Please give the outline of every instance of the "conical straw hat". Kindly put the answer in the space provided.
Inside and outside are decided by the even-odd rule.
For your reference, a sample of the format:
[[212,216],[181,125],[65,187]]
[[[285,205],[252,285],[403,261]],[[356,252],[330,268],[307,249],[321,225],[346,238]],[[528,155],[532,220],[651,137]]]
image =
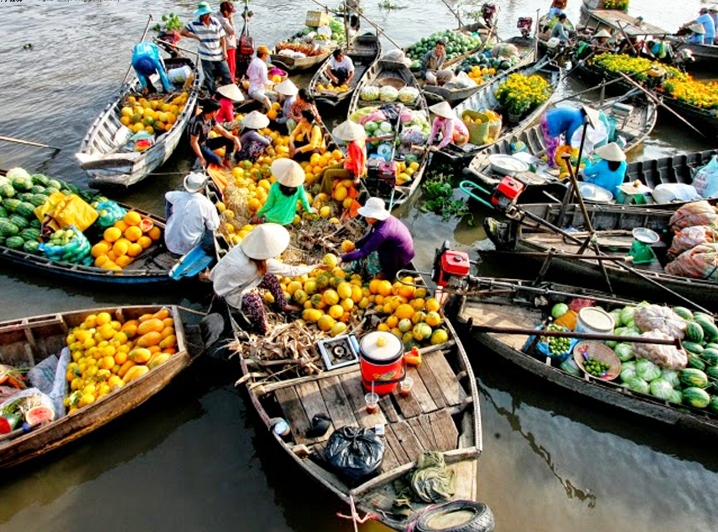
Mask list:
[[333,130],[333,136],[337,139],[342,141],[349,142],[359,139],[363,139],[367,137],[365,130],[362,126],[350,120],[346,120]]
[[600,120],[600,116],[599,111],[591,107],[586,105],[581,105],[582,108],[586,115],[588,123],[595,128],[596,128]]
[[242,251],[250,258],[257,260],[265,260],[278,257],[288,247],[290,240],[290,236],[287,230],[283,226],[273,223],[265,223],[257,226],[249,232],[240,244]]
[[451,107],[447,102],[444,101],[433,105],[429,109],[435,114],[441,117],[446,118],[454,118],[455,115]]
[[255,110],[249,113],[242,119],[241,124],[245,127],[251,129],[261,129],[267,127],[269,124],[269,118],[261,112]]
[[705,30],[702,24],[697,24],[697,23],[688,27],[688,29],[698,34],[705,34]]
[[298,92],[298,87],[289,79],[287,79],[274,86],[274,91],[280,94],[287,96],[295,96]]
[[217,93],[235,102],[240,102],[244,101],[244,97],[240,89],[234,83],[222,86],[217,89]]
[[595,149],[594,153],[603,159],[607,161],[619,162],[627,160],[625,154],[616,142],[612,142],[608,144]]
[[612,36],[611,35],[606,29],[602,29],[593,36],[596,38],[609,38]]
[[282,158],[274,161],[271,166],[271,172],[280,184],[290,187],[297,187],[303,184],[305,180],[305,173],[301,166],[296,162],[290,159]]

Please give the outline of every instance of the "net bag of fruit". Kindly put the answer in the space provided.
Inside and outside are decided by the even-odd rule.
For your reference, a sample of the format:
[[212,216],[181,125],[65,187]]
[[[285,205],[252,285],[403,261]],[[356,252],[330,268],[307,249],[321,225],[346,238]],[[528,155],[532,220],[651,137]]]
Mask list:
[[89,241],[82,232],[72,225],[69,229],[61,229],[54,232],[49,241],[40,245],[39,250],[45,254],[50,260],[62,262],[69,262],[77,264],[81,263],[88,266],[92,263],[91,248]]

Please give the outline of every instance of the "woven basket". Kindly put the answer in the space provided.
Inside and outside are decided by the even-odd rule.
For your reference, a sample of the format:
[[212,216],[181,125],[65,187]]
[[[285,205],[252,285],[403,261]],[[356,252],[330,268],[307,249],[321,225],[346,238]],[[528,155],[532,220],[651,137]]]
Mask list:
[[383,78],[378,81],[376,85],[380,87],[391,86],[398,90],[402,89],[406,86],[405,82],[399,79],[395,78]]
[[[593,341],[583,341],[575,345],[573,352],[573,356],[574,360],[580,369],[588,374],[584,369],[584,352],[588,356],[605,363],[610,366],[605,376],[599,378],[607,381],[613,380],[619,376],[621,371],[621,362],[613,350],[601,342]],[[591,375],[589,374],[592,378],[598,378]]]

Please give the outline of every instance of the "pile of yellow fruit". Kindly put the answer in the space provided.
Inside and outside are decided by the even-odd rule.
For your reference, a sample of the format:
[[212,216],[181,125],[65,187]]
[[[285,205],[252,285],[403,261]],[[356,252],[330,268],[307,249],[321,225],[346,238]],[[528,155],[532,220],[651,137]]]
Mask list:
[[124,105],[120,111],[120,122],[135,133],[145,131],[150,134],[161,134],[170,130],[183,111],[189,95],[187,92],[182,92],[172,98],[169,102],[165,102],[161,97],[149,100],[143,97],[128,96]]
[[477,66],[473,66],[471,70],[467,74],[469,77],[479,85],[480,85],[487,81],[496,74],[496,70],[493,68],[489,68]]
[[349,85],[345,83],[339,86],[335,86],[330,83],[326,84],[327,85],[321,84],[316,84],[316,88],[318,92],[326,92],[337,93],[335,94],[341,93],[348,92],[350,89]]
[[267,117],[271,120],[276,120],[278,116],[281,106],[278,102],[273,102],[271,108],[267,113]]
[[[439,344],[448,341],[448,332],[440,327],[443,321],[438,300],[428,297],[426,288],[416,286],[411,276],[392,283],[386,280],[374,279],[364,282],[360,274],[349,274],[337,266],[338,258],[332,254],[328,254],[322,259],[328,270],[315,270],[308,274],[293,278],[280,278],[286,300],[303,307],[302,318],[307,324],[314,325],[321,331],[332,337],[346,332],[349,324],[358,321],[368,308],[387,315],[377,330],[391,332],[406,344],[423,343]],[[341,244],[342,253],[350,253],[354,248],[354,243],[347,240]],[[266,291],[264,301],[273,302],[273,297]]]
[[146,249],[150,247],[153,243],[161,238],[162,232],[160,228],[155,226],[148,220],[143,219],[142,215],[135,211],[129,211],[122,220],[118,220],[115,224],[104,231],[103,239],[92,247],[91,254],[95,258],[94,265],[103,269],[118,271],[127,266]]
[[65,340],[71,351],[72,362],[68,365],[66,378],[71,389],[64,401],[65,406],[72,412],[90,404],[110,393],[141,377],[154,368],[170,359],[177,351],[177,339],[173,320],[168,309],[164,308],[153,314],[146,314],[135,320],[121,321],[117,316],[114,320],[110,313],[104,312],[87,316],[83,322],[72,330]]
[[419,169],[419,163],[414,161],[408,165],[403,161],[397,162],[397,185],[401,186],[412,179],[413,174]]

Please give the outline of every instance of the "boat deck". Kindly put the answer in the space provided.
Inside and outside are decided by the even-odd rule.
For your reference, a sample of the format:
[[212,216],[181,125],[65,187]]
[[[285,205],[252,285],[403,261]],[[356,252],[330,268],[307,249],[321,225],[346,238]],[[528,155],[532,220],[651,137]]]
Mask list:
[[655,34],[660,35],[668,35],[670,32],[659,27],[617,10],[609,10],[593,9],[588,11],[587,16],[587,26],[595,26],[591,23],[599,23],[597,29],[604,27],[608,27],[615,31],[621,31],[621,27],[629,36],[638,36]]
[[[489,303],[478,301],[467,300],[463,308],[462,320],[472,320],[473,325],[510,328],[530,327],[542,322],[542,314],[540,309]],[[499,333],[489,333],[494,337],[511,348],[521,351],[529,337],[525,335],[511,335]]]
[[[323,448],[333,429],[343,426],[357,426],[372,428],[380,424],[385,426],[385,452],[382,470],[386,472],[413,461],[424,451],[431,450],[449,451],[459,448],[459,431],[452,417],[453,413],[458,411],[468,396],[445,357],[443,351],[424,354],[422,363],[417,367],[409,367],[406,374],[415,381],[411,394],[407,399],[400,396],[398,388],[393,392],[381,398],[379,411],[371,415],[367,412],[359,367],[349,368],[345,372],[337,371],[316,380],[285,387],[275,391],[275,396],[291,428],[295,442],[319,449]],[[321,413],[326,414],[331,418],[332,426],[321,438],[307,438],[306,432],[311,426],[311,417]]]

